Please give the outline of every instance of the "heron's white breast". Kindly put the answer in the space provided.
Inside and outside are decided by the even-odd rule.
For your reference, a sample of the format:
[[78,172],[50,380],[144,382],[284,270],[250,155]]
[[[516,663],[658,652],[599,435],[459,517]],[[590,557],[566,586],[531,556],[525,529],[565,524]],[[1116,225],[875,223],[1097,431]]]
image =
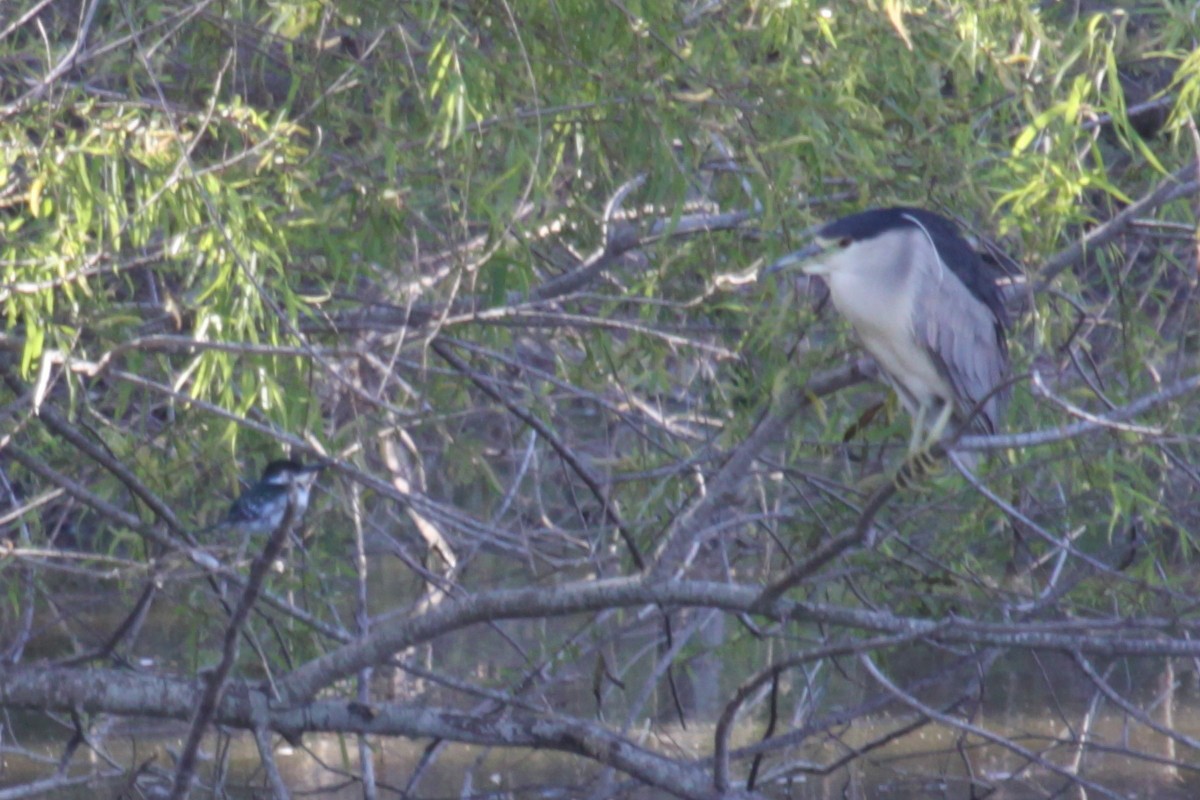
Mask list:
[[[885,248],[870,240],[855,244],[834,254],[826,263],[830,270],[826,276],[834,305],[853,326],[863,345],[893,382],[899,382],[919,405],[931,404],[937,398],[952,399],[953,391],[915,334],[911,312],[918,283],[922,280],[936,280],[943,276],[922,274],[913,267],[913,251],[926,245],[910,236],[897,247]],[[901,392],[901,398],[908,406],[908,399]]]

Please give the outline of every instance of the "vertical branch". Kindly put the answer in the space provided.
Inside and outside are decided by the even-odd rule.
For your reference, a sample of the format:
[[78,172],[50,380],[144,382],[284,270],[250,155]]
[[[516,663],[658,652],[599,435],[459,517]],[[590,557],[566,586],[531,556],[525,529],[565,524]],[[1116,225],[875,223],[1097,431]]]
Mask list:
[[171,800],[182,800],[188,796],[195,770],[200,742],[219,704],[230,673],[236,660],[241,631],[260,594],[268,572],[287,541],[296,518],[297,488],[294,484],[289,489],[288,505],[281,523],[271,534],[263,550],[252,563],[246,585],[226,629],[220,662],[209,674],[186,740],[179,757],[173,785],[170,796]]
[[[354,557],[356,581],[356,599],[355,616],[356,634],[361,639],[366,639],[370,632],[370,619],[368,609],[368,592],[367,588],[368,566],[365,549],[365,542],[361,495],[361,489],[358,484],[351,484],[351,506],[354,529]],[[357,739],[363,787],[363,797],[367,800],[374,800],[376,796],[376,785],[373,754],[366,734],[359,734]],[[372,667],[364,667],[358,674],[356,691],[357,701],[365,705],[370,704]]]
[[270,732],[261,726],[257,726],[253,729],[253,733],[262,764],[266,773],[268,785],[270,785],[272,797],[276,800],[288,800],[290,796],[287,786],[283,779],[274,757]]

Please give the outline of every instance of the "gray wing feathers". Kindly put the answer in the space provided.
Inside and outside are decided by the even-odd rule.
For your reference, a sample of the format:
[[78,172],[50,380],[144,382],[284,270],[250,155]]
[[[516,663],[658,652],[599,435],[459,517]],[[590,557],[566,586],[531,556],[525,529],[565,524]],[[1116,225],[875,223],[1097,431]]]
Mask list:
[[951,385],[956,395],[956,415],[961,423],[986,396],[987,401],[971,421],[971,429],[990,434],[996,431],[1008,397],[1008,388],[992,394],[992,390],[1008,378],[1008,361],[1006,344],[993,313],[972,295],[953,273],[943,268],[937,276],[925,273],[921,276],[922,284],[915,293],[914,316],[914,332],[940,372]]

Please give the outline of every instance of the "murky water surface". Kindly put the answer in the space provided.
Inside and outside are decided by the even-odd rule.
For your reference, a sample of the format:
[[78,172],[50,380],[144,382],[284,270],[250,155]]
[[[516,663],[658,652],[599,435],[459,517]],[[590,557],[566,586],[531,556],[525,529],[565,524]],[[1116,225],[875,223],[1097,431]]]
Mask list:
[[[1019,745],[1037,753],[1044,763],[1034,764],[1005,748],[942,726],[927,726],[828,774],[816,774],[804,765],[832,763],[856,746],[913,721],[907,717],[883,716],[841,732],[838,741],[814,742],[763,762],[759,788],[772,797],[817,800],[840,798],[890,798],[897,800],[971,797],[971,774],[977,788],[993,786],[996,800],[1022,800],[1059,795],[1068,784],[1067,778],[1053,770],[1073,771],[1129,799],[1192,800],[1200,796],[1200,762],[1190,768],[1173,768],[1120,754],[1130,749],[1153,757],[1163,753],[1163,741],[1121,715],[1102,715],[1094,720],[1089,736],[1093,747],[1079,763],[1077,749],[1064,743],[1070,733],[1052,721],[1021,714],[983,720],[991,732],[1007,732]],[[571,798],[593,781],[598,771],[583,761],[555,753],[456,746],[442,750],[420,777],[416,797],[526,796]],[[339,799],[361,798],[361,787],[349,779],[338,780],[338,769],[357,774],[357,744],[348,738],[308,736],[304,748],[292,750],[281,744],[276,760],[297,797],[307,793]],[[120,758],[169,766],[171,752],[181,746],[182,725],[149,724],[129,737],[109,736],[110,753]],[[392,739],[373,742],[378,782],[399,792],[410,786],[415,768],[426,754],[427,743]],[[250,736],[237,736],[231,741],[228,788],[238,797],[252,797],[262,786],[258,755]],[[645,744],[676,754],[712,752],[712,727],[665,728],[652,732]],[[21,783],[33,765],[11,755],[4,764],[3,786]],[[1200,732],[1200,716],[1194,708],[1176,712],[1177,729],[1193,736]],[[758,732],[746,727],[735,736],[737,745],[752,745]],[[58,793],[59,797],[95,798],[95,788],[80,787],[75,793]],[[663,793],[647,789],[622,796],[644,798],[662,797]],[[76,758],[81,772],[96,762],[85,754]],[[1194,761],[1196,753],[1176,753],[1185,764]]]

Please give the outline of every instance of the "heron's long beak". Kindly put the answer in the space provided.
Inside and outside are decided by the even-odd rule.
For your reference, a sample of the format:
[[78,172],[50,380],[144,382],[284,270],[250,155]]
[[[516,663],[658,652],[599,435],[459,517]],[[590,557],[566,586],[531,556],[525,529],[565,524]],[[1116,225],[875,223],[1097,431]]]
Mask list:
[[[803,248],[792,252],[781,257],[762,271],[761,276],[773,274],[798,265],[803,265],[824,252],[826,248],[824,244],[818,241],[814,241]],[[804,267],[805,272],[810,271]]]

